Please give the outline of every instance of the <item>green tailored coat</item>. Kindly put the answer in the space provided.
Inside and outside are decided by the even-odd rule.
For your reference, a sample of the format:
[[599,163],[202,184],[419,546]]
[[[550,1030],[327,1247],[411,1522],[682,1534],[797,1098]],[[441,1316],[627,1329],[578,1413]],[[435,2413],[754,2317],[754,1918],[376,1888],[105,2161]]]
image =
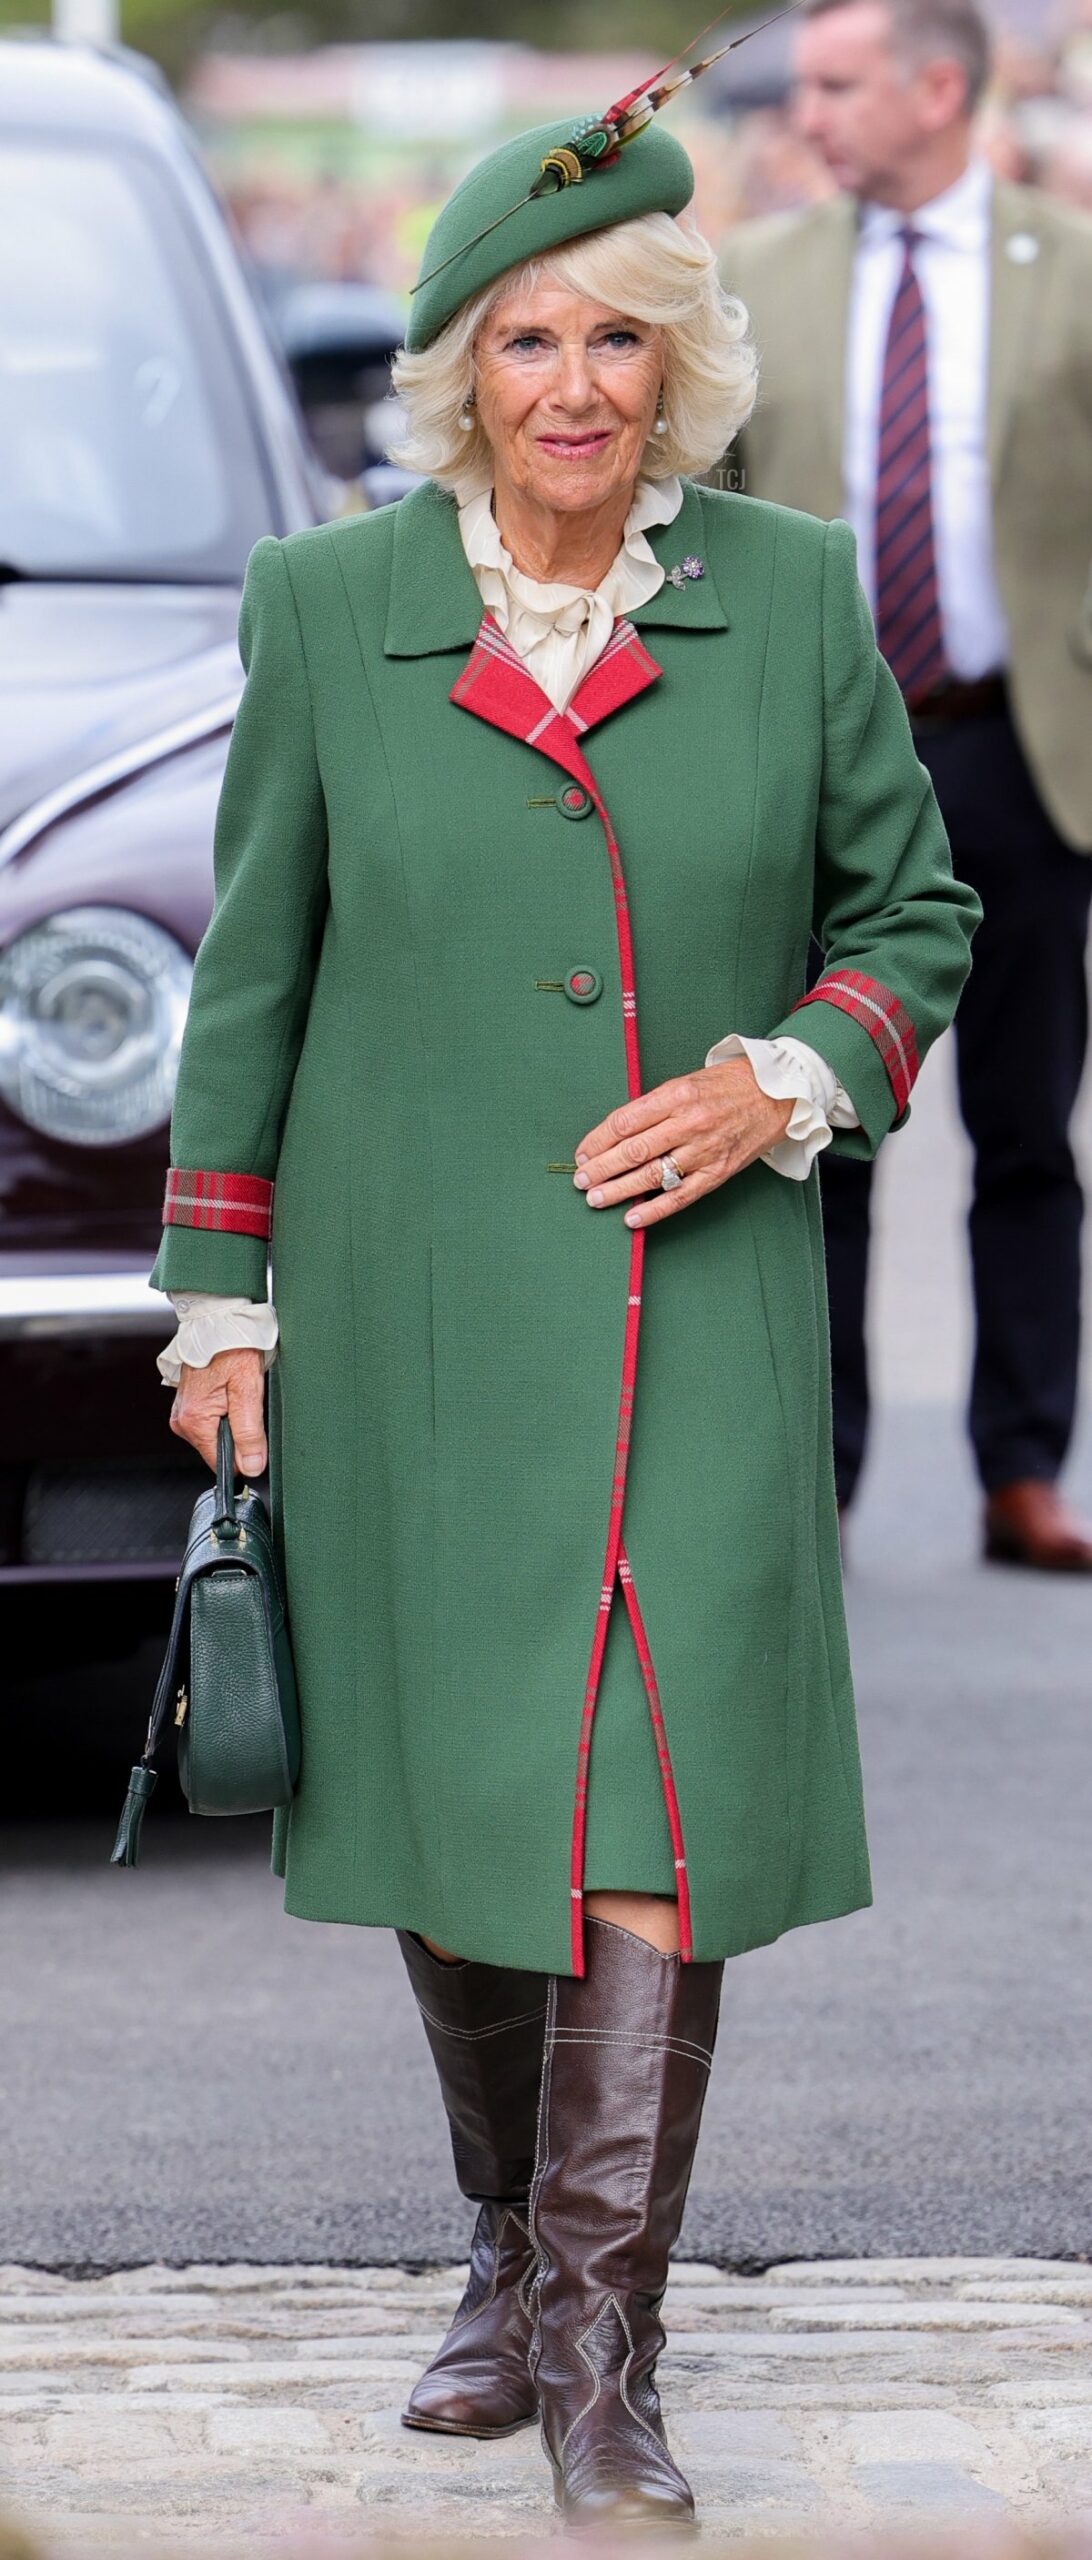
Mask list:
[[[805,1037],[837,1070],[863,1125],[837,1145],[869,1155],[904,1109],[917,1060],[953,1015],[977,904],[952,878],[945,837],[895,686],[877,656],[847,528],[688,485],[678,519],[650,536],[672,579],[614,637],[561,718],[483,616],[449,496],[427,483],[393,508],[258,545],[247,574],[239,635],[248,672],[217,819],[217,906],[197,963],[172,1131],[176,1176],[156,1285],[266,1296],[266,1242],[247,1204],[269,1199],[281,1355],[270,1376],[274,1484],[302,1700],[303,1773],[279,1846],[289,1911],[308,1918],[410,1927],[473,1959],[579,1972],[585,1889],[679,1890],[684,1954],[717,1959],[866,1903],[869,1883],[832,1478],[827,1334],[818,1191],[758,1166],[636,1241],[617,1212],[591,1212],[571,1181],[575,1144],[615,1103],[693,1066],[725,1031]],[[821,994],[799,1012],[812,921],[827,957]]]

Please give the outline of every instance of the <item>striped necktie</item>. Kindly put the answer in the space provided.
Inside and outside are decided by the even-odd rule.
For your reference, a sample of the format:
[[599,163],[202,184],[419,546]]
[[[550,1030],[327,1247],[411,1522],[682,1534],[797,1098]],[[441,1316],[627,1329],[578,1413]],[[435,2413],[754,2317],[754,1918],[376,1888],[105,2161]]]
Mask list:
[[890,319],[883,366],[878,443],[875,521],[876,627],[879,645],[909,705],[917,704],[947,675],[937,586],[932,497],[926,325],[924,303],[912,256],[917,235],[908,227],[899,233],[905,255]]

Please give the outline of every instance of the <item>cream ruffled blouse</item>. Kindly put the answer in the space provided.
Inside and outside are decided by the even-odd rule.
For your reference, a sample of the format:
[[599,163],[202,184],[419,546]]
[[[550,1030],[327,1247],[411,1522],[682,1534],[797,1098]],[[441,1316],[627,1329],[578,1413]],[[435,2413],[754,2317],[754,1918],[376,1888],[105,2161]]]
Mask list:
[[[487,484],[460,487],[456,493],[460,534],[484,604],[555,709],[564,711],[609,638],[615,622],[657,594],[667,575],[645,538],[648,527],[672,522],[682,507],[683,489],[677,476],[658,483],[639,480],[616,559],[595,589],[535,581],[515,567],[492,514],[492,488]],[[745,1054],[763,1092],[795,1103],[785,1135],[762,1160],[775,1172],[795,1181],[805,1179],[816,1153],[829,1142],[833,1127],[857,1126],[857,1113],[831,1069],[809,1045],[794,1039],[754,1040],[732,1033],[708,1050],[706,1065]],[[277,1353],[278,1325],[273,1306],[203,1292],[171,1293],[179,1329],[156,1363],[166,1385],[177,1386],[182,1366],[203,1367],[220,1350],[245,1346],[260,1349],[266,1368]]]
[[624,527],[622,545],[602,582],[595,589],[536,581],[515,567],[492,512],[492,485],[460,486],[456,492],[460,536],[485,606],[556,710],[564,711],[609,638],[615,622],[652,598],[664,583],[666,573],[645,537],[645,527],[671,523],[682,509],[683,489],[677,476],[660,482],[640,481]]

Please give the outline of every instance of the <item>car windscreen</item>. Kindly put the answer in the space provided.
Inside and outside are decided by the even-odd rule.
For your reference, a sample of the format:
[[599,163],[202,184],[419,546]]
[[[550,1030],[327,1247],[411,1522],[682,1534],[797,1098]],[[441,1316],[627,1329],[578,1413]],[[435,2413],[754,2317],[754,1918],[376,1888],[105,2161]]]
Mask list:
[[0,547],[1,572],[54,577],[184,581],[240,580],[251,545],[275,524],[243,366],[200,242],[170,180],[142,153],[111,141],[109,149],[0,133]]

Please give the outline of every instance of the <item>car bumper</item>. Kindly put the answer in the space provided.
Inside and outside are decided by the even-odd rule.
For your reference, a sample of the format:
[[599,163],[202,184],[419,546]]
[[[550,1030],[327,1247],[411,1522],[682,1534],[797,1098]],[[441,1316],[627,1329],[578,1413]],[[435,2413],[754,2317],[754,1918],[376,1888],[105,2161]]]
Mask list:
[[164,1342],[175,1329],[174,1312],[167,1297],[149,1288],[146,1267],[74,1273],[0,1272],[0,1340],[40,1340],[60,1337],[72,1340],[117,1335],[158,1337]]
[[156,1370],[155,1353],[175,1327],[170,1300],[148,1287],[149,1255],[85,1257],[79,1267],[47,1253],[0,1256],[0,1591],[9,1583],[164,1577],[176,1573],[191,1511],[205,1474],[192,1450],[168,1433],[170,1401]]

